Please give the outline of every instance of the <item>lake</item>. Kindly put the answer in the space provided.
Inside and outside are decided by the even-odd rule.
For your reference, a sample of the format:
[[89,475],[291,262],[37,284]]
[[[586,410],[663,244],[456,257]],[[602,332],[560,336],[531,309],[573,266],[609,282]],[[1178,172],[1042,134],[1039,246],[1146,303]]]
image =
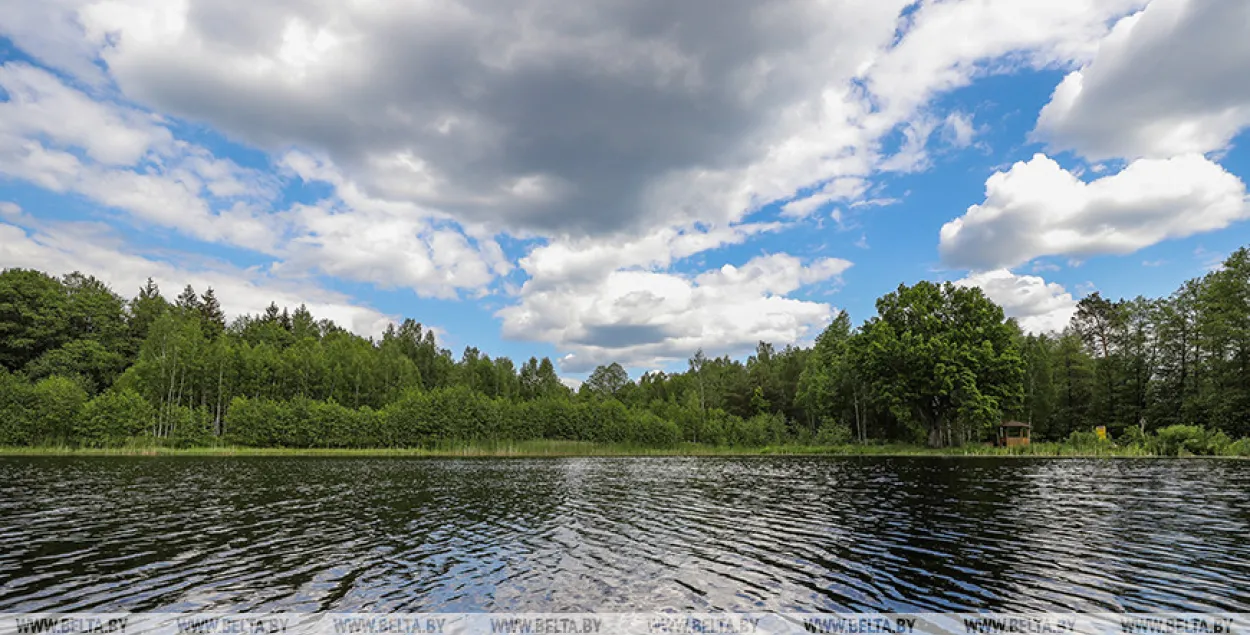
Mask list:
[[0,465],[0,611],[393,611],[420,612],[533,611],[1019,611],[1250,611],[1250,461],[900,458],[680,458],[464,459],[271,457],[8,457]]

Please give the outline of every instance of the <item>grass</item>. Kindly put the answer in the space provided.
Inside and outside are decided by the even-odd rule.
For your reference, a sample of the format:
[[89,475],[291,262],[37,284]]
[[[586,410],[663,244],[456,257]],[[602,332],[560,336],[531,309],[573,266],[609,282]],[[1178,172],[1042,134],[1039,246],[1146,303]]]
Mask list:
[[469,442],[449,443],[435,448],[359,448],[337,449],[297,448],[259,448],[232,446],[216,446],[185,448],[149,445],[136,445],[116,448],[30,447],[0,447],[0,456],[319,456],[468,457],[574,457],[683,456],[872,456],[892,457],[915,456],[956,457],[1143,457],[1155,456],[1139,446],[1118,447],[1114,446],[1080,447],[1059,443],[1036,443],[1026,448],[1000,448],[981,445],[969,445],[952,448],[932,448],[903,444],[864,444],[828,446],[802,445],[780,445],[757,447],[722,447],[687,443],[665,448],[569,441],[535,440],[514,442]]

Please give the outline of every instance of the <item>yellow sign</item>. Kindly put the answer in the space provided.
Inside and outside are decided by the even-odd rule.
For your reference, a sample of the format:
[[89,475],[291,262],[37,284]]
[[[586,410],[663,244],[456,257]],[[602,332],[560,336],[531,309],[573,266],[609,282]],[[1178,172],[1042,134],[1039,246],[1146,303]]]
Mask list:
[[1107,440],[1106,426],[1097,426],[1095,431],[1099,440]]

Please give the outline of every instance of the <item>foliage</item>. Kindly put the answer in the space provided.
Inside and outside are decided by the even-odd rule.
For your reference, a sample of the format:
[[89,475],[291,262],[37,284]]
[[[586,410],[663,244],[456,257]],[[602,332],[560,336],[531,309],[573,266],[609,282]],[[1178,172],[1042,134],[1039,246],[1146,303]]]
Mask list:
[[850,428],[844,424],[836,420],[826,418],[822,423],[814,440],[816,444],[828,446],[833,445],[841,445],[849,443],[852,439],[852,434]]
[[987,299],[979,289],[922,282],[911,287],[903,286],[877,301],[879,316],[870,320],[863,330],[865,343],[859,349],[856,362],[877,397],[895,417],[923,431],[930,446],[939,447],[981,438],[1021,401],[1023,366],[1018,350],[1013,325],[1005,320],[1002,309]]
[[1157,454],[1168,456],[1177,456],[1183,454],[1205,454],[1207,449],[1206,436],[1205,430],[1199,426],[1177,424],[1163,428],[1157,431],[1151,442],[1152,450]]
[[[563,384],[551,359],[532,357],[519,364],[468,345],[457,358],[440,345],[433,330],[410,318],[389,326],[380,338],[360,337],[308,310],[271,304],[264,312],[227,319],[215,292],[185,286],[171,303],[151,279],[127,302],[98,279],[76,272],[60,277],[17,268],[0,272],[0,445],[80,444],[93,447],[144,444],[186,448],[237,444],[257,448],[438,448],[513,443],[603,444],[654,449],[692,446],[745,449],[803,444],[827,448],[878,448],[914,442],[981,452],[996,425],[1008,417],[1032,423],[1034,452],[1083,453],[1250,454],[1250,252],[1241,248],[1216,271],[1187,282],[1168,298],[1111,299],[1095,293],[1081,300],[1071,325],[1062,332],[1025,334],[977,289],[925,282],[901,287],[879,299],[876,314],[857,328],[845,312],[838,313],[809,348],[759,342],[746,358],[695,352],[684,370],[647,372],[634,381],[619,363],[597,367],[576,395]],[[1115,441],[1100,442],[1090,430],[1105,425]]]
[[35,383],[31,394],[30,415],[29,421],[30,429],[28,437],[33,444],[63,445],[71,441],[74,426],[80,411],[88,399],[88,395],[79,382],[67,377],[53,376],[42,379]]
[[74,430],[76,441],[83,446],[98,448],[123,446],[129,439],[142,435],[147,429],[155,415],[151,405],[137,392],[128,389],[108,391],[92,399],[84,405],[82,412],[75,425]]

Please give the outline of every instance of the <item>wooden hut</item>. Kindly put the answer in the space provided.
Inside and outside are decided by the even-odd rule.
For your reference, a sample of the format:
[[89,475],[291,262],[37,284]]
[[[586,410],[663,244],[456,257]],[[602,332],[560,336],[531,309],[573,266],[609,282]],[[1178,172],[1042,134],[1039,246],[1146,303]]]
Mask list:
[[998,432],[998,445],[1007,447],[1026,446],[1030,445],[1030,438],[1031,424],[1017,421],[1007,421],[1000,424]]

